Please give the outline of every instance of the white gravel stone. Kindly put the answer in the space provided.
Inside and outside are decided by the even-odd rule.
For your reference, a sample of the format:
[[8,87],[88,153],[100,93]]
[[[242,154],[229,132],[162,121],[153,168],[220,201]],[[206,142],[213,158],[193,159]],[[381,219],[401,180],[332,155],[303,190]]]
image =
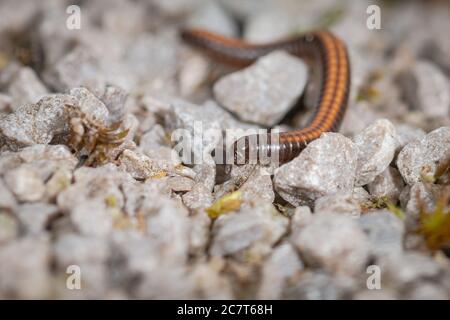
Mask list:
[[249,207],[242,207],[238,213],[228,213],[220,216],[214,223],[212,233],[213,238],[210,250],[211,255],[216,256],[237,255],[256,246],[260,247],[264,252],[279,239],[286,230],[288,222],[287,218],[278,213],[272,205],[267,205],[253,208]]
[[147,219],[147,231],[148,241],[154,245],[161,260],[173,266],[178,265],[184,265],[187,260],[189,251],[190,229],[190,225],[188,217],[188,211],[178,202],[168,199],[159,203],[154,210],[149,210],[150,215]]
[[448,117],[450,112],[450,93],[449,88],[450,84],[447,78],[436,65],[431,62],[424,60],[416,62],[410,69],[400,77],[400,83],[403,89],[405,98],[412,108],[423,112],[430,117]]
[[210,240],[210,236],[211,220],[207,214],[204,210],[197,210],[192,214],[190,216],[190,239],[189,243],[190,245],[189,254],[200,257],[204,254]]
[[306,149],[302,151],[300,155],[290,162],[282,166],[275,171],[274,182],[275,190],[287,201],[296,206],[300,205],[303,200],[314,200],[324,195],[341,191],[352,190],[356,176],[357,156],[358,149],[352,141],[342,135],[335,133],[325,133],[320,138],[310,143]]
[[396,133],[395,128],[389,120],[381,119],[371,125],[362,132],[355,136],[354,140],[359,150],[358,153],[358,162],[356,180],[356,186],[362,186],[374,181],[375,177],[385,170],[393,159],[394,157],[396,146]]
[[213,1],[209,1],[199,7],[189,19],[187,23],[189,27],[193,28],[197,28],[204,29],[221,34],[225,36],[233,37],[237,35],[238,30],[234,22],[229,16],[225,10],[217,3]]
[[195,296],[196,299],[233,299],[233,292],[230,280],[220,272],[222,270],[216,270],[219,269],[215,266],[215,262],[214,260],[210,262],[198,264],[193,267],[190,273],[190,277],[192,278],[195,283],[197,292]]
[[277,124],[290,109],[302,93],[307,81],[307,69],[305,65],[301,60],[281,51],[277,51],[259,59],[255,64],[245,69],[226,76],[219,80],[214,86],[214,94],[219,103],[227,109],[235,114],[242,120],[269,126]]
[[49,242],[47,238],[43,237],[25,237],[16,241],[0,246],[0,273],[1,277],[0,286],[0,295],[3,298],[15,298],[20,297],[23,299],[34,299],[50,297],[51,280],[50,275],[50,257]]
[[10,84],[8,90],[9,93],[12,98],[12,103],[11,107],[13,111],[20,106],[25,104],[36,103],[45,95],[48,93],[47,89],[42,83],[36,74],[31,68],[27,67],[22,67],[16,74],[13,80]]
[[287,286],[283,292],[283,299],[300,300],[333,300],[342,299],[354,290],[354,281],[350,278],[346,276],[334,276],[322,271],[304,271],[299,278],[289,286]]
[[411,252],[400,255],[389,256],[380,262],[380,267],[385,275],[385,279],[398,286],[405,286],[422,280],[431,278],[438,279],[440,275],[442,275],[443,271],[441,267],[433,258],[423,254],[415,252]]
[[37,201],[41,199],[44,195],[45,191],[45,187],[44,182],[41,177],[39,173],[34,168],[22,166],[6,173],[4,177],[5,182],[10,190],[12,191],[19,201]]
[[125,171],[131,174],[135,179],[144,180],[148,178],[162,174],[167,174],[167,171],[162,168],[158,166],[158,163],[147,156],[143,154],[137,153],[131,150],[124,150],[118,159],[120,167]]
[[25,228],[26,232],[33,235],[37,235],[44,231],[51,219],[55,217],[58,213],[59,208],[55,205],[43,203],[33,203],[31,204],[24,204],[20,206],[16,209],[16,214],[21,222]]
[[388,255],[400,255],[403,251],[403,238],[405,231],[404,223],[390,211],[386,210],[377,210],[365,214],[358,220],[361,227],[367,235],[370,245],[370,252],[377,257],[384,257]]
[[0,245],[2,245],[7,242],[16,238],[19,234],[19,224],[15,218],[10,215],[6,213],[0,213]]
[[82,113],[87,115],[92,120],[103,124],[107,124],[108,122],[109,111],[101,100],[97,98],[94,94],[87,89],[82,87],[74,88],[69,91],[70,95],[75,98],[78,103],[77,105]]
[[3,209],[13,209],[16,205],[16,199],[3,180],[4,179],[0,179],[0,208]]
[[97,95],[100,95],[104,92],[106,84],[106,80],[101,69],[100,64],[98,60],[93,53],[86,49],[78,46],[58,61],[52,68],[51,72],[47,78],[48,81],[60,91],[64,91],[76,87],[85,87],[90,91]]
[[388,197],[391,202],[395,203],[398,201],[400,194],[404,186],[403,180],[398,170],[390,166],[376,177],[373,182],[369,183],[367,187],[371,195],[377,197]]
[[287,279],[294,277],[303,269],[303,264],[292,245],[288,243],[283,243],[274,249],[263,266],[262,271],[262,278],[258,294],[258,299],[280,299]]
[[250,15],[246,23],[244,33],[244,38],[248,41],[254,43],[266,43],[282,39],[290,36],[295,27],[294,21],[289,13],[284,10],[273,8],[275,9],[264,11],[258,11]]
[[10,111],[11,109],[12,101],[12,97],[8,95],[1,93],[0,94],[0,114],[4,112],[6,113]]
[[307,263],[317,266],[323,267],[331,272],[339,274],[350,275],[359,274],[367,261],[368,255],[368,245],[366,236],[355,221],[348,217],[336,214],[320,214],[314,215],[311,222],[307,224],[294,240],[294,243]]
[[397,166],[403,178],[407,184],[411,185],[421,180],[421,175],[430,176],[434,176],[438,168],[446,163],[450,157],[450,127],[442,127],[427,134],[424,138],[412,142],[405,146],[399,154],[397,158]]
[[192,188],[193,189],[182,196],[183,202],[188,208],[193,209],[204,209],[208,207],[212,204],[213,198],[210,190],[209,190],[202,184],[197,184]]
[[262,202],[272,203],[275,198],[271,177],[265,168],[261,167],[255,167],[255,169],[245,182],[239,189],[240,192],[242,192],[242,199],[249,203],[254,203],[256,206]]
[[424,130],[405,124],[398,124],[400,125],[396,125],[397,139],[397,151],[402,151],[400,150],[409,143],[415,140],[419,140],[423,138],[426,134]]
[[45,97],[36,104],[26,104],[20,107],[13,113],[9,114],[5,117],[0,119],[0,136],[2,135],[7,145],[12,149],[18,149],[18,148],[35,144],[46,144],[50,142],[54,136],[64,133],[68,129],[65,125],[67,122],[67,114],[65,111],[65,104],[77,104],[72,96],[58,94]]
[[175,192],[186,192],[191,191],[194,185],[194,180],[191,179],[191,178],[179,176],[175,176],[168,179],[167,183],[170,189],[174,191]]
[[72,222],[80,232],[81,234],[89,236],[105,236],[111,232],[113,227],[113,221],[111,213],[107,212],[106,203],[94,200],[85,200],[84,202],[79,204],[74,208],[70,214],[70,217]]
[[116,123],[124,118],[125,112],[125,105],[127,98],[127,93],[122,89],[116,86],[108,85],[105,89],[105,91],[101,99],[108,111],[109,121],[111,123]]
[[295,231],[299,231],[311,222],[313,216],[311,210],[308,206],[300,206],[295,209],[295,210],[291,220],[291,227],[293,231],[294,236],[295,235]]
[[106,166],[93,168],[87,167],[81,167],[74,172],[74,183],[68,186],[61,192],[57,195],[57,203],[63,212],[68,213],[80,204],[95,200],[101,203],[106,203],[108,199],[112,199],[116,203],[114,208],[121,208],[124,204],[124,196],[121,191],[120,186],[124,186],[126,181],[134,181],[127,173],[119,171],[115,165],[111,164],[104,165]]
[[354,218],[359,218],[361,213],[361,209],[359,203],[353,196],[352,192],[342,192],[333,194],[326,195],[317,199],[314,206],[314,214],[323,214],[332,213],[345,215]]

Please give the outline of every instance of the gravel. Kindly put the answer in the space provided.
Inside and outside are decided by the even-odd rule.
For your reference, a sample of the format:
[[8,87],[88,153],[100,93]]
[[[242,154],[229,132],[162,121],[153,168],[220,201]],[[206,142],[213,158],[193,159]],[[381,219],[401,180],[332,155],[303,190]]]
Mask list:
[[285,200],[297,207],[303,201],[314,200],[324,195],[341,191],[351,190],[355,182],[357,163],[357,154],[358,150],[355,144],[347,138],[339,134],[333,133],[326,133],[316,140],[309,144],[307,148],[297,157],[293,160],[277,169],[274,176],[274,185],[275,189]]
[[[333,273],[346,275],[359,274],[366,263],[368,256],[368,241],[366,236],[355,221],[348,217],[337,214],[316,214],[298,235],[293,240],[294,244],[304,258],[306,263],[321,267]],[[352,242],[347,240],[352,238]]]
[[[449,245],[445,220],[448,210],[450,150],[450,54],[448,9],[439,1],[398,3],[388,6],[380,3],[383,15],[381,31],[368,30],[362,14],[371,3],[367,0],[353,2],[274,0],[158,0],[146,1],[118,0],[78,1],[82,14],[82,31],[65,28],[67,3],[3,0],[0,9],[0,299],[428,299],[448,299],[450,294]],[[271,52],[243,68],[226,67],[183,42],[178,31],[185,26],[205,29],[261,45],[311,29],[330,29],[347,44],[352,72],[348,105],[340,131],[323,133],[291,161],[284,164],[222,165],[219,151],[228,151],[236,138],[273,129],[285,131],[303,128],[314,113],[320,88],[316,71],[303,60],[282,51]],[[67,288],[68,270],[81,268],[81,291]],[[371,290],[367,284],[379,267],[381,290]]]
[[416,140],[406,145],[399,154],[397,160],[397,165],[402,176],[406,183],[411,185],[422,180],[424,176],[434,177],[440,166],[445,165],[450,157],[450,127],[442,127],[431,132],[420,140]]
[[373,181],[375,177],[384,171],[389,165],[392,160],[393,160],[396,146],[396,137],[395,127],[387,120],[378,120],[359,134],[355,136],[354,141],[358,149],[357,178],[355,184],[358,186],[363,186]]
[[224,77],[217,82],[214,87],[214,94],[218,102],[223,105],[226,109],[234,113],[242,120],[268,126],[278,123],[289,110],[301,94],[306,84],[307,78],[307,69],[305,65],[301,60],[279,50],[261,58],[253,65],[241,71],[236,72]]

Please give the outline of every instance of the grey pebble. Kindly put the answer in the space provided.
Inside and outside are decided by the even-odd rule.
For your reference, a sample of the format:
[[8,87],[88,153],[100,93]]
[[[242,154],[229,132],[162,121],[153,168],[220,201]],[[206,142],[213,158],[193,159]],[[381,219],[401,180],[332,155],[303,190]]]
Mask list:
[[357,163],[357,154],[358,150],[355,144],[347,138],[337,133],[326,133],[316,140],[310,143],[304,151],[297,157],[293,160],[277,169],[274,176],[274,186],[276,191],[287,201],[296,206],[300,205],[305,200],[314,200],[324,195],[341,191],[352,190],[355,183]]
[[422,175],[427,176],[434,176],[439,167],[445,164],[450,157],[450,127],[441,127],[429,133],[424,137],[422,139],[413,141],[406,145],[398,155],[396,163],[401,174],[406,183],[410,185],[422,180]]
[[306,84],[307,78],[307,69],[305,65],[301,60],[281,51],[277,51],[259,59],[256,63],[245,69],[226,76],[219,80],[214,86],[214,95],[218,102],[228,110],[234,113],[242,120],[264,125],[271,126],[279,122],[282,117],[288,112],[302,92]]

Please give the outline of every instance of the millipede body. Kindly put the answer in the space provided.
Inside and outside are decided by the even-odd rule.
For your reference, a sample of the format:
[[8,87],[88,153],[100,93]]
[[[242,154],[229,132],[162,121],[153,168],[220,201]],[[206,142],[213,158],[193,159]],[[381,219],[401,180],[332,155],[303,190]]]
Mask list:
[[230,38],[199,29],[186,29],[181,32],[182,39],[189,44],[199,49],[218,62],[238,67],[244,67],[249,65],[259,58],[275,50],[284,50],[303,59],[312,67],[319,71],[321,84],[318,100],[315,107],[315,111],[308,125],[302,129],[280,133],[275,140],[271,134],[244,136],[234,143],[234,163],[239,164],[248,163],[251,159],[250,154],[257,154],[257,162],[263,156],[269,158],[276,154],[280,163],[288,162],[298,155],[306,146],[310,142],[318,138],[323,132],[338,131],[347,106],[350,86],[350,66],[346,46],[339,38],[327,31],[314,31],[291,38],[266,44],[250,44],[238,39]]

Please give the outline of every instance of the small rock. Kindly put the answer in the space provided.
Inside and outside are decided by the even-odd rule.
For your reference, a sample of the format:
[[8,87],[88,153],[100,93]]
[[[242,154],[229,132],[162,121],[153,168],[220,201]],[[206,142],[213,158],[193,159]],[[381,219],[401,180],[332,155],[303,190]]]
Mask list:
[[397,158],[397,166],[405,182],[410,185],[422,180],[422,176],[434,177],[439,171],[442,166],[446,165],[450,156],[450,127],[441,127],[427,134],[424,138],[412,142],[405,146],[399,154]]
[[332,300],[343,299],[348,293],[352,291],[354,285],[351,280],[351,278],[345,277],[334,277],[322,271],[317,272],[307,271],[300,276],[300,278],[289,286],[287,286],[283,292],[282,299],[305,300]]
[[44,195],[45,191],[45,187],[44,182],[41,178],[40,174],[34,168],[22,166],[5,173],[4,180],[10,190],[12,191],[19,201],[31,202],[40,200]]
[[352,195],[353,199],[359,203],[360,205],[366,203],[370,200],[370,194],[362,187],[355,187],[353,190]]
[[19,225],[16,219],[14,219],[11,215],[4,213],[0,213],[0,245],[2,245],[11,240],[14,239],[18,236],[19,232]]
[[58,94],[44,97],[36,104],[27,104],[17,108],[15,112],[8,115],[0,119],[0,132],[3,136],[7,145],[12,149],[17,149],[21,147],[37,144],[48,144],[54,136],[61,134],[67,131],[66,123],[68,119],[68,115],[65,111],[65,104],[73,105],[77,103],[72,96]]
[[211,193],[211,191],[206,188],[203,184],[195,184],[193,189],[182,196],[183,202],[188,208],[193,209],[204,209],[208,207],[212,204],[213,199]]
[[252,208],[246,207],[242,207],[239,212],[221,215],[214,223],[212,233],[213,238],[210,253],[214,256],[237,255],[258,245],[264,254],[283,234],[286,230],[288,222],[287,218],[279,214],[272,205]]
[[192,214],[190,216],[190,226],[191,224],[190,233],[190,246],[189,253],[195,256],[202,257],[207,247],[210,240],[210,236],[211,220],[208,215],[203,209],[197,210]]
[[275,190],[287,201],[296,206],[300,205],[303,200],[313,200],[328,194],[352,189],[354,185],[357,161],[357,148],[353,142],[347,138],[337,133],[326,133],[321,136],[321,138],[314,141],[309,144],[306,149],[302,151],[300,155],[290,162],[282,166],[275,171],[274,182]]
[[428,279],[438,279],[443,270],[441,268],[437,262],[432,259],[432,258],[417,252],[412,252],[401,255],[388,256],[387,259],[380,261],[380,267],[384,274],[385,280],[398,287],[401,287],[415,283]]
[[408,230],[417,229],[418,225],[418,220],[422,211],[423,210],[429,213],[434,211],[438,200],[442,193],[440,188],[438,185],[419,182],[411,186],[409,191],[407,195],[404,195],[407,199],[405,207],[406,218],[405,222]]
[[167,183],[170,189],[175,192],[186,192],[191,191],[194,185],[194,180],[191,179],[187,177],[177,176],[168,179]]
[[266,43],[279,40],[290,36],[295,27],[292,17],[289,13],[283,10],[272,8],[272,10],[257,11],[256,13],[251,14],[246,22],[244,34],[244,39],[252,43]]
[[303,265],[292,245],[288,243],[284,243],[275,248],[263,266],[262,271],[262,278],[260,287],[258,293],[258,299],[280,299],[285,285],[286,280],[295,276],[303,269]]
[[403,180],[398,170],[390,166],[375,178],[373,182],[369,183],[367,187],[371,195],[377,197],[387,197],[392,203],[396,203],[404,186]]
[[240,192],[242,192],[242,199],[249,203],[259,204],[262,202],[272,203],[275,198],[271,177],[269,173],[265,169],[261,167],[255,167],[255,169],[245,182],[239,189]]
[[12,107],[12,97],[8,95],[1,93],[0,94],[0,114],[3,113],[7,113],[11,111],[12,110],[11,105]]
[[277,124],[290,109],[302,93],[307,81],[307,69],[305,65],[301,60],[281,51],[277,51],[259,59],[255,64],[241,71],[236,72],[226,76],[219,80],[214,86],[214,94],[216,98],[225,108],[234,113],[242,120],[269,126]]
[[84,48],[78,46],[62,58],[53,66],[52,70],[47,79],[58,91],[65,91],[75,87],[85,87],[96,95],[101,96],[105,89],[106,81],[101,69],[98,59],[90,52]]
[[12,98],[12,110],[16,109],[20,106],[26,104],[36,103],[48,93],[46,88],[39,79],[35,72],[31,68],[27,67],[23,67],[18,71],[13,80],[10,84],[8,91]]
[[[222,130],[228,130],[241,127],[241,131],[246,131],[242,128],[252,128],[250,125],[243,126],[213,101],[208,101],[202,105],[197,105],[180,100],[176,100],[171,103],[171,108],[164,118],[167,125],[167,130],[172,133],[171,139],[173,143],[183,137],[183,139],[180,144],[180,147],[184,148],[182,157],[185,164],[197,164],[202,163],[204,157],[208,157],[211,152],[218,144],[222,138]],[[193,161],[191,155],[190,151],[194,153]]]
[[297,248],[305,259],[307,263],[314,265],[323,267],[332,272],[339,274],[350,275],[359,274],[364,266],[368,258],[367,245],[367,240],[364,233],[359,227],[357,222],[348,217],[336,214],[321,214],[313,216],[312,221],[308,223],[293,241]]
[[178,33],[173,30],[163,31],[157,33],[142,33],[129,45],[123,56],[124,71],[133,75],[133,78],[136,83],[133,87],[139,93],[144,92],[164,96],[171,93],[175,94],[177,92],[176,83],[176,76],[179,64],[178,53],[179,42],[178,39]]
[[156,248],[160,262],[169,264],[171,266],[184,265],[188,259],[190,234],[190,225],[188,216],[188,212],[180,203],[170,199],[165,199],[158,204],[153,210],[144,210],[150,214],[147,219],[147,232],[148,240]]
[[63,235],[56,240],[53,249],[56,265],[65,270],[70,265],[79,265],[97,263],[105,263],[110,253],[108,243],[103,239],[98,237],[79,235],[71,233]]
[[158,168],[163,171],[166,171],[171,173],[182,172],[185,168],[181,164],[181,160],[175,150],[169,147],[163,146],[153,149],[147,149],[144,154],[154,163],[154,167]]
[[120,165],[125,171],[129,173],[136,179],[144,180],[151,177],[160,176],[164,176],[168,173],[162,169],[163,168],[158,167],[157,163],[145,155],[137,153],[131,150],[124,150],[120,156],[118,160]]
[[207,2],[203,5],[199,6],[199,10],[196,10],[193,15],[189,18],[187,23],[190,28],[197,28],[204,29],[227,36],[232,37],[236,36],[238,31],[237,27],[232,19],[228,15],[226,11],[216,2]]
[[425,137],[426,134],[424,130],[405,124],[400,124],[396,126],[397,138],[397,151],[401,151],[407,144],[416,140],[419,140]]
[[340,192],[334,194],[326,195],[317,199],[315,202],[314,211],[315,214],[332,213],[346,215],[353,218],[359,218],[361,213],[361,209],[359,203],[353,196],[352,192]]
[[46,297],[50,299],[50,286],[51,282],[50,273],[50,252],[48,239],[44,237],[25,237],[13,242],[8,243],[0,247],[0,273],[2,276],[2,281],[0,281],[0,291],[3,298],[42,299]]
[[346,112],[343,119],[339,132],[346,136],[354,136],[358,134],[364,130],[373,123],[380,118],[379,114],[375,112],[373,105],[367,101],[361,101],[354,103],[350,103]]
[[26,232],[33,235],[37,235],[44,231],[51,219],[57,216],[58,212],[58,206],[44,203],[34,203],[32,204],[25,204],[20,206],[15,210],[20,222],[24,225]]
[[447,117],[450,112],[450,97],[449,88],[450,84],[447,78],[440,70],[440,69],[431,62],[423,60],[417,62],[404,73],[400,77],[400,81],[399,82],[403,90],[404,96],[412,109],[423,111],[428,117]]
[[166,133],[163,127],[159,124],[155,124],[150,130],[144,133],[141,137],[139,141],[139,147],[141,151],[145,154],[151,150],[157,149],[162,146],[169,146],[169,141],[167,137]]
[[293,238],[295,238],[301,230],[311,222],[313,216],[311,210],[308,206],[300,206],[296,208],[295,207],[295,211],[292,217],[291,222],[292,234]]
[[4,160],[3,165],[4,165],[3,169],[0,160],[0,173],[6,174],[7,172],[20,167],[28,168],[26,169],[37,172],[42,181],[48,181],[57,170],[68,170],[70,171],[74,169],[78,162],[78,161],[66,146],[62,145],[34,145],[32,146],[23,148],[18,152],[5,152],[0,159]]
[[87,89],[82,87],[74,88],[69,91],[70,95],[75,98],[78,103],[77,105],[82,113],[88,116],[89,119],[102,124],[108,124],[108,119],[109,113],[106,107],[103,102]]
[[438,284],[434,284],[427,282],[423,282],[416,285],[406,293],[405,299],[414,300],[448,300],[448,295],[447,291],[443,287]]
[[362,186],[374,181],[375,177],[385,170],[393,159],[394,157],[396,146],[396,134],[394,126],[388,120],[383,119],[378,120],[359,134],[355,136],[354,140],[359,150],[358,153],[358,162],[356,180],[356,186]]
[[14,196],[8,188],[3,180],[4,179],[0,179],[0,208],[3,209],[13,209],[16,205],[16,200]]
[[386,210],[377,210],[364,214],[359,220],[359,224],[366,234],[369,241],[371,253],[377,257],[384,257],[391,254],[396,255],[400,255],[403,251],[403,238],[405,231],[404,223],[392,213]]
[[125,182],[130,180],[134,181],[127,173],[120,171],[114,164],[108,164],[101,167],[92,168],[90,167],[81,167],[75,170],[73,180],[76,182],[68,186],[61,192],[57,196],[57,203],[60,209],[65,213],[69,213],[80,204],[93,200],[103,203],[108,203],[108,206],[112,209],[122,208],[124,204],[124,196],[121,191],[120,186],[124,187]]
[[220,273],[220,272],[215,265],[214,261],[207,263],[203,263],[195,265],[190,273],[190,275],[195,283],[197,293],[195,297],[197,299],[233,299],[233,292],[231,284],[229,279]]
[[70,217],[72,222],[80,232],[81,234],[89,236],[89,235],[98,236],[105,236],[112,231],[113,225],[112,215],[107,211],[106,204],[102,202],[94,200],[87,200],[82,203],[79,203],[76,207],[71,210]]
[[207,81],[210,73],[210,62],[207,57],[196,51],[191,50],[187,50],[183,53],[184,55],[183,60],[185,63],[180,67],[179,76],[179,82],[180,92],[183,97],[191,96],[195,96],[196,92],[198,94],[200,90]]
[[127,93],[122,89],[116,86],[108,85],[105,89],[103,96],[102,95],[101,100],[107,108],[109,115],[109,123],[113,124],[118,122],[124,118],[125,112],[125,104],[127,97]]
[[57,195],[70,185],[72,180],[73,174],[71,169],[63,167],[56,170],[51,177],[45,184],[46,191],[45,192],[45,198],[51,201],[56,200]]

